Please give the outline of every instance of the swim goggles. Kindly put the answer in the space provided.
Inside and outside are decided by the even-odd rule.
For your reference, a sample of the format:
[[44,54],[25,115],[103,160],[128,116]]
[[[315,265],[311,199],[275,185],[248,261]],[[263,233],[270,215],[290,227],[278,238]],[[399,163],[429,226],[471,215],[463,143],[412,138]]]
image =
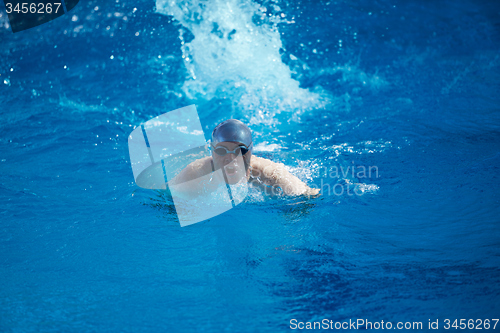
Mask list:
[[228,150],[227,148],[223,146],[215,147],[212,146],[212,150],[217,154],[221,156],[225,156],[227,154],[232,154],[237,155],[241,152],[242,155],[245,155],[250,149],[243,145],[241,145],[237,147],[232,151]]

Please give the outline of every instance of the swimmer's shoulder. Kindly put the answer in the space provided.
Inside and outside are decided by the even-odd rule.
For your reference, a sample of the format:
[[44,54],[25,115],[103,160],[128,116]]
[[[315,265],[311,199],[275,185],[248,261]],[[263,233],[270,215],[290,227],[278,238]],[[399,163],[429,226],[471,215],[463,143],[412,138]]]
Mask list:
[[192,180],[206,175],[212,172],[212,156],[206,156],[208,157],[201,158],[194,161],[189,164],[173,179],[173,184],[177,184]]
[[213,163],[212,156],[209,156],[196,160],[188,165],[195,174],[199,177],[208,174],[213,171],[212,167]]
[[284,194],[294,196],[299,195],[316,196],[320,193],[318,189],[311,188],[297,177],[292,174],[288,171],[283,163],[276,162],[263,158],[255,156],[252,156],[252,160],[251,164],[252,168],[252,176],[254,179],[258,179],[264,184],[270,186],[277,186],[282,188]]
[[251,162],[252,169],[253,168],[261,168],[274,162],[267,159],[254,155],[252,155]]
[[263,174],[267,175],[267,173],[271,172],[278,168],[283,167],[284,169],[284,164],[282,163],[277,163],[265,158],[260,157],[253,155],[251,161],[252,172],[252,176],[257,177],[259,177],[263,175]]

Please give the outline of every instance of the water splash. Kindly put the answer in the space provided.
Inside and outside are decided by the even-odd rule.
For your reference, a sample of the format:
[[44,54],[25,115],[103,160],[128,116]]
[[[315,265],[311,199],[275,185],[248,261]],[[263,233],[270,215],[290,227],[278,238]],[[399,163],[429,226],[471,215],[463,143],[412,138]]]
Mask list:
[[[267,13],[267,8],[248,0],[218,0],[210,1],[192,0],[181,2],[170,0],[156,0],[157,13],[173,16],[182,26],[180,35],[184,62],[189,76],[182,88],[185,95],[191,99],[210,100],[216,98],[229,100],[237,108],[243,111],[251,111],[252,117],[250,123],[272,122],[275,114],[284,111],[300,114],[304,110],[323,107],[326,99],[320,94],[299,87],[299,82],[293,79],[291,70],[281,59],[282,42],[277,26],[281,21],[283,16],[278,6],[273,5],[273,14]],[[186,42],[184,29],[188,29],[194,36],[193,40]]]
[[0,13],[0,28],[9,29],[10,27],[9,21],[8,20],[8,16],[6,14],[2,13]]

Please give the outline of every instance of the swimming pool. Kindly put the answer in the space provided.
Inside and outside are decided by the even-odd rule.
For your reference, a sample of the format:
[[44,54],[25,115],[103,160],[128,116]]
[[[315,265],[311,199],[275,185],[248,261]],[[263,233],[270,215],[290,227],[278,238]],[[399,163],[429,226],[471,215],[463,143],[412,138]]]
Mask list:
[[[0,18],[0,91],[1,113],[0,160],[1,254],[0,329],[4,332],[78,331],[167,332],[273,332],[290,330],[292,318],[299,322],[367,320],[374,322],[422,322],[424,332],[430,319],[443,331],[446,319],[495,319],[500,315],[500,207],[499,203],[500,131],[500,5],[486,1],[398,2],[380,1],[334,2],[188,1],[182,5],[156,1],[131,2],[119,1],[104,3],[96,1],[81,2],[67,15],[35,28],[12,35],[3,12]],[[195,103],[206,135],[221,120],[235,117],[250,125],[256,145],[254,154],[287,164],[291,172],[309,184],[323,185],[324,195],[310,200],[270,199],[253,191],[243,204],[207,221],[182,228],[165,194],[136,187],[128,157],[127,137],[135,127],[160,114]],[[347,173],[336,178],[335,170],[364,167],[378,171],[368,178]],[[359,195],[348,195],[357,188]]]

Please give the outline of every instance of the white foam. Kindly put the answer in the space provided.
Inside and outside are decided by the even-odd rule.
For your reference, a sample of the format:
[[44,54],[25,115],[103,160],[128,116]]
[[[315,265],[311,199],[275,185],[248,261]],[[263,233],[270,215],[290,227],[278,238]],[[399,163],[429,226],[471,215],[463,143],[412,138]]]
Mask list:
[[10,27],[9,21],[8,19],[8,15],[5,13],[1,13],[0,11],[0,27],[7,29],[11,28]]
[[365,87],[376,90],[384,88],[390,85],[378,72],[372,74],[368,74],[360,69],[357,65],[345,65],[341,66],[334,66],[336,67],[322,69],[318,71],[317,75],[334,74],[340,73],[342,76],[342,82],[350,82],[359,84],[363,87]]
[[262,142],[264,143],[260,143],[254,146],[254,151],[259,152],[269,152],[277,150],[284,148],[278,144],[267,144],[267,142]]
[[[319,94],[299,87],[299,82],[293,79],[291,69],[281,61],[280,49],[283,45],[276,25],[281,19],[279,11],[270,17],[265,7],[248,0],[215,0],[211,1],[191,0],[181,2],[172,0],[156,0],[157,13],[171,15],[195,36],[190,42],[185,42],[183,29],[181,29],[182,50],[185,65],[190,77],[184,82],[183,91],[188,98],[210,100],[216,98],[228,99],[236,106],[246,111],[251,110],[255,121],[264,122],[271,121],[274,114],[283,111],[298,113],[304,110],[321,107],[324,103],[323,97]],[[274,5],[274,11],[280,8]]]

